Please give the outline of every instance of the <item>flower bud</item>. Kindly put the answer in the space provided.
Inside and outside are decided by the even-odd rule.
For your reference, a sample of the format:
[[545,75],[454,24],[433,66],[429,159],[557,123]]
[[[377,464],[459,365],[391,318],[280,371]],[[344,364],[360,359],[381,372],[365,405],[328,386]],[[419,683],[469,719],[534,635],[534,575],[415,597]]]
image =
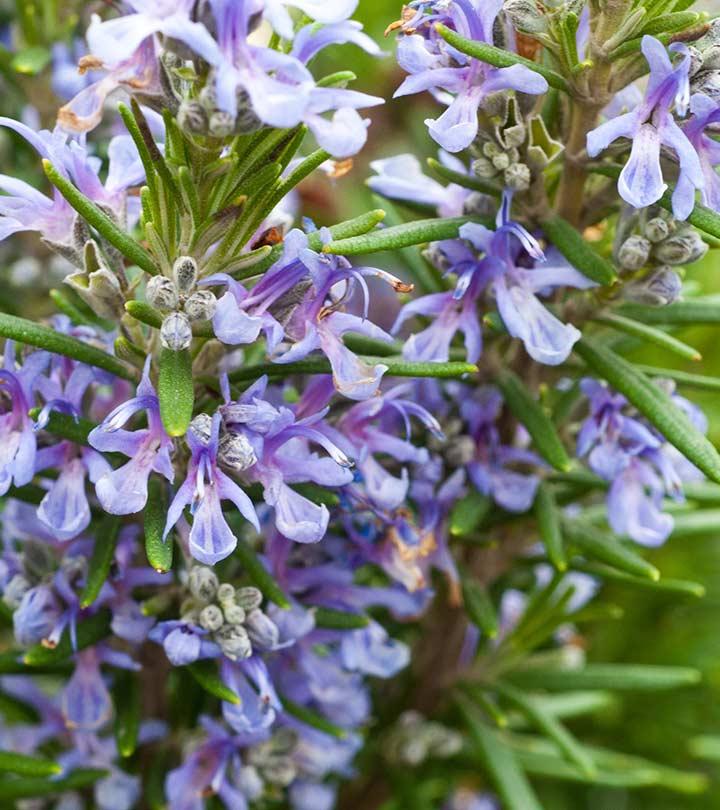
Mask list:
[[218,579],[215,573],[209,567],[196,565],[190,571],[188,579],[188,586],[191,594],[196,598],[204,602],[211,602],[217,593],[218,585]]
[[247,612],[259,608],[262,603],[263,597],[262,593],[258,588],[251,586],[246,586],[237,589],[235,595],[235,602]]
[[146,299],[150,305],[162,311],[172,311],[177,309],[179,303],[179,299],[176,287],[171,279],[159,275],[151,277],[146,286]]
[[637,235],[632,235],[623,242],[618,251],[617,259],[621,267],[626,270],[633,271],[638,270],[646,264],[649,258],[651,249],[651,243],[645,237]]
[[228,431],[223,434],[219,442],[218,459],[221,463],[235,471],[242,471],[247,469],[257,462],[257,457],[253,448],[247,438],[242,434]]
[[288,757],[273,757],[261,766],[262,777],[269,783],[281,787],[287,787],[294,781],[297,775],[297,770],[292,760]]
[[173,265],[173,278],[180,295],[189,295],[195,286],[197,279],[198,270],[196,261],[191,256],[180,256],[175,261]]
[[253,645],[264,648],[270,649],[276,646],[279,640],[279,630],[277,626],[265,613],[258,609],[253,609],[246,615],[245,625]]
[[11,579],[5,588],[3,595],[3,602],[12,610],[17,609],[24,595],[31,587],[30,583],[22,574],[15,574]]
[[670,235],[670,225],[667,220],[660,217],[656,217],[649,220],[646,225],[644,230],[646,238],[653,243],[661,242]]
[[201,610],[199,616],[199,623],[202,628],[214,633],[224,625],[224,618],[222,610],[216,605],[210,604]]
[[463,435],[450,440],[444,448],[444,453],[448,463],[454,466],[463,466],[470,463],[475,459],[477,448],[475,440],[471,436]]
[[656,246],[654,252],[655,257],[661,262],[672,265],[680,265],[692,263],[703,257],[708,250],[708,246],[695,230],[688,229],[673,235]]
[[496,208],[495,201],[489,195],[474,191],[467,196],[463,204],[463,214],[488,217],[489,218],[493,216]]
[[177,120],[179,128],[189,134],[195,134],[202,135],[207,134],[208,128],[208,121],[206,111],[202,104],[196,101],[185,101],[180,104],[177,116]]
[[199,440],[206,444],[209,442],[212,430],[212,419],[208,414],[202,413],[192,419],[189,429]]
[[492,164],[497,171],[503,171],[507,169],[510,165],[510,156],[506,153],[502,153],[494,156],[491,160]]
[[496,176],[497,170],[493,164],[493,162],[485,157],[480,157],[472,162],[472,166],[471,167],[474,174],[481,179],[490,179]]
[[246,614],[243,608],[234,603],[225,603],[223,606],[223,612],[225,620],[228,624],[237,625],[243,624],[246,619]]
[[626,285],[622,291],[623,298],[634,302],[652,306],[665,306],[677,300],[682,290],[682,281],[676,272],[669,267],[661,267],[645,278]]
[[191,295],[185,303],[183,308],[185,313],[191,321],[206,321],[211,319],[215,313],[217,305],[217,300],[214,294],[208,290],[198,290]]
[[218,138],[225,138],[233,134],[235,127],[235,123],[234,118],[227,113],[221,110],[217,110],[210,115],[209,120],[208,131],[211,136]]
[[215,642],[219,645],[223,653],[232,660],[236,660],[249,658],[252,654],[252,645],[247,632],[241,625],[236,625],[224,624],[220,629],[215,632],[214,637]]
[[504,174],[505,185],[510,189],[516,191],[524,191],[529,188],[531,181],[531,173],[529,168],[526,164],[520,163],[514,163],[508,167]]
[[189,320],[185,314],[180,312],[174,312],[167,316],[163,322],[160,331],[160,336],[163,347],[175,351],[180,351],[186,349],[191,345],[192,339],[192,332]]
[[548,29],[546,18],[534,0],[505,0],[504,9],[514,28],[523,33],[531,34],[546,33]]
[[210,113],[218,109],[216,87],[214,82],[208,82],[199,93],[198,99],[203,108]]
[[229,583],[221,583],[218,589],[216,597],[217,601],[223,606],[228,603],[234,603],[235,597],[235,589],[233,585]]

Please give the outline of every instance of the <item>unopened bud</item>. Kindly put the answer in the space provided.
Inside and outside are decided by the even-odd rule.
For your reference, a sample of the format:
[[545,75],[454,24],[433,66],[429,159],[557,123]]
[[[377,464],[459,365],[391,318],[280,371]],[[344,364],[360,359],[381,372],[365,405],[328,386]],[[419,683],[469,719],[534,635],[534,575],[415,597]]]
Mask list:
[[181,295],[189,295],[195,286],[197,279],[197,274],[198,270],[196,261],[191,256],[180,256],[175,261],[173,265],[173,278],[178,290]]
[[180,129],[189,134],[197,134],[202,135],[207,134],[208,128],[208,121],[206,111],[202,104],[196,101],[184,101],[180,106],[178,111],[177,118],[178,125]]
[[227,137],[233,133],[235,129],[235,120],[231,115],[221,110],[217,110],[209,116],[208,132],[212,137],[223,138]]
[[3,601],[10,609],[14,610],[18,608],[22,599],[25,594],[32,586],[22,574],[15,574],[8,583],[3,594]]
[[179,302],[178,294],[175,285],[171,279],[158,275],[150,278],[146,286],[146,299],[150,305],[162,311],[172,311],[177,309]]
[[195,565],[190,571],[188,579],[188,586],[191,593],[195,598],[205,602],[209,602],[213,600],[217,592],[218,586],[218,579],[215,573],[208,567]]
[[505,185],[510,189],[516,191],[524,191],[529,188],[531,181],[531,173],[529,168],[526,164],[520,163],[514,163],[507,168],[504,174]]
[[224,624],[220,629],[215,632],[214,637],[215,642],[219,645],[223,653],[232,660],[239,660],[249,658],[252,654],[252,645],[247,632],[242,625],[238,625]]
[[654,254],[659,261],[672,265],[680,265],[692,263],[703,257],[708,250],[708,246],[695,230],[685,230],[670,237],[655,247]]
[[216,605],[210,604],[201,610],[199,616],[199,623],[202,628],[214,633],[224,625],[224,618],[222,610]]
[[478,177],[482,179],[490,179],[496,176],[497,171],[492,161],[485,157],[481,157],[472,162],[472,172]]
[[206,444],[209,442],[212,430],[212,419],[208,414],[202,413],[192,419],[189,429],[199,440]]
[[494,168],[498,171],[503,171],[507,169],[510,165],[510,155],[506,153],[502,153],[493,157],[491,161]]
[[235,597],[235,589],[233,585],[229,583],[221,583],[218,589],[216,598],[219,603],[224,606],[228,603],[234,603]]
[[653,243],[661,242],[670,235],[670,225],[667,220],[660,217],[656,217],[649,220],[646,225],[644,231],[646,237]]
[[258,609],[253,609],[246,615],[245,625],[251,640],[254,645],[268,649],[271,649],[276,646],[279,640],[279,630],[277,626],[265,613]]
[[163,347],[175,351],[181,351],[188,348],[191,344],[192,340],[192,332],[189,319],[184,313],[174,312],[167,316],[163,322],[160,331],[160,336]]
[[535,0],[506,0],[504,7],[504,11],[510,19],[514,28],[521,32],[531,34],[545,33],[548,30],[546,17],[539,8]]
[[218,109],[217,99],[217,95],[214,82],[208,82],[199,93],[198,98],[201,105],[210,113]]
[[214,316],[217,305],[217,300],[214,294],[209,290],[198,290],[191,295],[184,304],[184,312],[191,321],[205,321],[210,320]]
[[247,469],[256,463],[257,457],[253,448],[248,440],[243,434],[230,432],[228,431],[222,435],[219,445],[218,454],[218,460],[226,466],[236,471],[242,471]]
[[462,435],[448,441],[444,448],[444,453],[448,463],[454,466],[463,466],[472,462],[475,458],[477,451],[476,441],[471,436]]
[[223,614],[227,623],[233,625],[239,625],[244,623],[246,619],[246,614],[243,608],[234,603],[223,604]]
[[240,606],[247,612],[259,608],[262,603],[263,597],[262,593],[258,588],[251,586],[246,586],[236,589],[235,599],[236,603]]
[[669,267],[662,267],[645,278],[626,285],[622,290],[622,294],[625,299],[650,306],[665,306],[677,300],[682,290],[682,281],[676,272]]
[[489,195],[474,191],[468,194],[463,204],[463,213],[469,215],[486,217],[491,218],[494,214],[496,207],[495,201]]
[[651,249],[651,243],[644,237],[637,235],[632,235],[623,242],[618,251],[618,261],[621,267],[626,270],[633,271],[638,270],[646,264],[649,258]]
[[289,757],[274,757],[262,765],[261,770],[263,777],[269,783],[281,787],[287,787],[294,781],[297,775],[297,771],[293,762]]

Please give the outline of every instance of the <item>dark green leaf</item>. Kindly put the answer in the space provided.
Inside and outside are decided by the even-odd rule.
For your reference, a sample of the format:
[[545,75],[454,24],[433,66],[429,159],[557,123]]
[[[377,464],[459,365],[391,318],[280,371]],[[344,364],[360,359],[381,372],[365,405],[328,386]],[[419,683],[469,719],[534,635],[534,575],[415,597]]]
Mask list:
[[92,555],[89,562],[86,583],[80,598],[80,608],[87,608],[95,601],[108,577],[114,556],[121,524],[120,517],[113,515],[107,515],[102,525],[96,534]]
[[570,223],[558,216],[543,220],[542,227],[549,240],[577,270],[590,279],[602,285],[612,284],[618,278],[613,264],[597,252]]

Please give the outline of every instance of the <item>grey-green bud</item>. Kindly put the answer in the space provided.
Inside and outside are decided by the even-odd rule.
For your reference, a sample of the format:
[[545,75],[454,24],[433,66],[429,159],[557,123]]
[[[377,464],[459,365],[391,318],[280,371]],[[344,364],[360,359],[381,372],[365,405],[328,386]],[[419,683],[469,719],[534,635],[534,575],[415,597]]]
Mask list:
[[208,414],[202,413],[194,417],[190,423],[189,430],[201,441],[206,444],[209,442],[212,430],[212,419]]
[[497,171],[503,171],[507,169],[510,165],[510,155],[507,153],[502,153],[494,156],[491,160],[492,164]]
[[233,625],[238,624],[243,624],[246,619],[246,614],[243,608],[234,603],[223,604],[223,612],[226,622]]
[[191,321],[205,321],[209,320],[214,316],[217,305],[217,300],[214,294],[209,290],[197,290],[186,301],[183,308],[185,313]]
[[209,602],[213,600],[217,592],[218,586],[218,579],[215,573],[210,568],[205,566],[195,565],[190,571],[188,579],[188,585],[190,592],[195,598],[205,602]]
[[3,601],[10,609],[14,610],[18,608],[22,599],[26,592],[30,590],[31,586],[30,582],[21,574],[15,574],[8,583],[3,593]]
[[192,340],[192,331],[189,320],[185,314],[180,312],[173,312],[165,318],[161,326],[160,335],[162,346],[173,351],[181,351],[188,348],[191,344]]
[[239,472],[247,469],[256,463],[257,457],[253,448],[245,435],[228,431],[223,434],[219,442],[218,459],[224,465],[234,470]]
[[199,623],[201,627],[211,632],[217,631],[224,623],[224,616],[222,611],[216,604],[210,604],[201,610],[199,616]]
[[265,613],[258,609],[253,609],[246,615],[245,625],[253,645],[269,649],[276,646],[279,640],[279,630],[277,626]]
[[198,270],[196,260],[189,256],[180,256],[175,261],[173,265],[173,278],[178,290],[181,295],[189,295],[192,291],[197,281],[197,276]]
[[453,466],[463,466],[472,462],[475,458],[477,451],[477,446],[475,440],[471,437],[466,435],[462,435],[448,441],[444,448],[444,454],[449,464]]
[[218,589],[216,599],[223,606],[228,603],[234,603],[235,599],[235,589],[233,585],[229,583],[221,583]]
[[546,17],[539,8],[535,0],[506,0],[504,6],[504,10],[510,19],[514,27],[519,31],[530,34],[546,33],[548,29]]
[[210,115],[208,127],[209,134],[214,137],[221,138],[227,137],[233,133],[235,129],[235,120],[231,115],[221,110],[217,110]]
[[529,168],[526,164],[520,163],[514,163],[505,170],[504,175],[505,185],[509,188],[515,191],[525,191],[530,187],[531,179],[531,173]]
[[637,235],[632,235],[623,242],[618,251],[617,261],[623,269],[631,271],[639,270],[648,262],[652,245],[645,237]]
[[645,278],[626,285],[621,292],[624,299],[651,306],[665,306],[677,300],[682,292],[682,281],[676,272],[669,267],[661,267]]
[[219,645],[223,653],[232,660],[236,660],[249,658],[252,654],[252,645],[247,632],[241,625],[236,625],[224,624],[220,629],[215,632],[214,637],[215,642]]
[[203,135],[207,133],[208,129],[208,120],[206,111],[202,104],[196,101],[185,101],[180,104],[177,116],[178,126],[184,131],[190,134],[196,134]]
[[692,263],[703,257],[708,250],[708,246],[696,231],[688,229],[677,233],[655,246],[654,255],[659,261],[671,265],[680,265]]
[[262,592],[257,588],[253,586],[245,586],[237,589],[235,595],[235,602],[247,612],[260,607],[263,600]]
[[498,172],[492,161],[485,157],[480,157],[473,161],[471,167],[474,174],[478,177],[484,179],[490,179],[496,176]]
[[656,217],[649,220],[646,224],[644,231],[644,235],[653,243],[657,243],[662,241],[670,236],[670,225],[667,220],[666,220],[661,217]]
[[162,276],[158,275],[150,278],[146,286],[146,299],[150,305],[162,311],[171,311],[176,310],[179,304],[179,299],[177,289],[172,280]]

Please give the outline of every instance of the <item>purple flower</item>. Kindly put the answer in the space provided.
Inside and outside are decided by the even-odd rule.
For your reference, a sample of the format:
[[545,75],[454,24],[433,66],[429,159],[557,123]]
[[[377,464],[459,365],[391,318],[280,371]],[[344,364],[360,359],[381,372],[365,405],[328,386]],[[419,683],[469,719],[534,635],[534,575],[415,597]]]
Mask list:
[[169,661],[175,666],[184,666],[200,659],[217,657],[221,654],[219,647],[213,642],[206,638],[208,631],[198,626],[183,621],[171,620],[158,623],[150,632],[148,637],[153,641],[162,644]]
[[407,319],[417,315],[433,317],[432,323],[422,331],[412,334],[405,343],[403,355],[410,360],[446,362],[449,358],[451,344],[458,330],[464,333],[468,362],[476,362],[482,352],[482,337],[478,311],[479,298],[487,287],[494,294],[503,323],[511,335],[522,340],[529,355],[538,362],[550,365],[558,365],[566,360],[581,333],[573,326],[561,323],[538,299],[537,294],[547,294],[557,287],[568,286],[583,289],[596,285],[561,259],[555,265],[530,268],[519,266],[520,258],[527,256],[536,261],[547,261],[538,243],[523,227],[509,218],[511,196],[506,194],[498,213],[496,231],[491,231],[480,224],[468,223],[459,228],[460,240],[449,240],[438,244],[457,279],[454,291],[428,295],[409,303],[401,311],[392,330],[396,334]]
[[720,123],[720,106],[708,96],[699,93],[692,96],[690,102],[690,109],[692,116],[682,129],[698,156],[705,181],[701,191],[701,197],[704,203],[715,211],[720,211],[720,177],[715,169],[720,163],[720,144],[705,131],[716,132]]
[[[38,450],[35,468],[37,472],[51,468],[60,470],[59,476],[51,482],[47,493],[38,507],[38,517],[57,539],[64,541],[71,539],[86,529],[90,522],[90,507],[85,491],[85,479],[87,473],[94,484],[103,476],[112,472],[109,464],[97,451],[66,441]],[[94,381],[96,374],[92,368],[77,363],[70,373],[64,386],[60,381],[57,366],[50,377],[38,379],[38,387],[46,403],[38,417],[35,430],[45,427],[53,410],[64,412],[76,418],[81,414],[82,400],[90,383]]]
[[693,210],[696,190],[704,187],[703,173],[698,155],[687,136],[674,120],[671,111],[674,105],[681,116],[686,113],[689,102],[689,82],[690,56],[684,43],[676,43],[670,46],[670,50],[681,53],[681,59],[674,68],[663,45],[655,38],[645,34],[642,40],[642,51],[650,67],[650,77],[643,102],[630,112],[607,121],[588,134],[587,149],[589,155],[593,158],[621,136],[632,139],[631,155],[619,178],[618,189],[621,197],[636,208],[644,208],[658,201],[667,187],[663,180],[660,159],[661,146],[665,146],[676,153],[679,163],[679,177],[673,196],[673,214],[678,219],[685,220]]
[[[381,395],[352,407],[340,420],[336,434],[350,444],[362,481],[364,492],[375,507],[388,512],[399,507],[405,502],[410,484],[407,469],[403,467],[399,478],[389,473],[375,456],[388,456],[402,463],[426,464],[430,458],[427,449],[414,445],[410,440],[410,418],[414,417],[437,437],[442,439],[442,431],[436,419],[423,407],[410,398],[411,390],[409,385],[396,387]],[[398,438],[398,425],[405,427],[406,438]]]
[[69,727],[85,731],[92,731],[100,728],[112,717],[112,701],[100,671],[100,661],[96,648],[88,648],[78,653],[74,672],[62,694],[62,710]]
[[[392,342],[391,336],[364,317],[341,311],[342,302],[349,297],[354,287],[359,285],[365,295],[365,310],[367,310],[367,291],[364,276],[377,276],[387,281],[396,289],[405,290],[410,288],[383,271],[368,267],[355,268],[344,257],[317,253],[307,247],[299,251],[299,261],[306,268],[312,283],[301,302],[294,310],[285,328],[286,337],[296,342],[289,349],[272,357],[275,363],[288,363],[303,359],[315,350],[321,350],[330,361],[336,390],[350,399],[363,400],[375,395],[387,367],[380,363],[372,366],[364,362],[344,345],[342,338],[346,333],[355,333],[387,342]],[[345,288],[343,297],[338,301],[333,296],[337,286]],[[324,243],[331,239],[328,232],[320,231]]]
[[[375,192],[391,199],[396,199],[434,208],[440,217],[453,217],[463,214],[464,203],[473,192],[454,183],[445,186],[424,174],[419,160],[412,154],[403,154],[393,157],[371,162],[370,167],[376,174],[367,180],[367,185]],[[457,172],[467,174],[467,169],[459,159],[441,150],[439,156],[442,163]]]
[[169,508],[164,533],[164,539],[182,515],[184,508],[190,504],[193,517],[193,522],[189,537],[190,551],[197,560],[211,565],[229,556],[237,545],[237,540],[223,516],[221,505],[222,500],[231,500],[243,516],[259,531],[259,523],[251,500],[237,484],[218,468],[217,458],[221,417],[217,412],[212,420],[210,437],[206,442],[191,429],[186,438],[192,454],[188,466],[186,478],[178,490]]
[[[28,413],[33,403],[33,394],[40,374],[48,364],[49,356],[43,352],[36,352],[26,358],[21,368],[16,367],[14,341],[7,340],[5,345],[4,365],[0,372],[0,394],[9,394],[10,409],[0,414],[0,495],[4,495],[13,483],[17,486],[23,486],[32,480],[35,470],[37,446],[33,425]],[[4,408],[7,401],[4,395],[1,399]]]
[[[366,37],[361,37],[355,24],[339,22],[325,30],[316,31],[313,26],[299,33],[299,42],[290,55],[248,42],[254,9],[250,3],[237,3],[232,0],[211,0],[217,31],[216,53],[205,59],[214,67],[217,102],[220,108],[235,118],[238,111],[238,90],[243,89],[248,94],[254,113],[267,125],[279,128],[289,128],[305,122],[316,137],[320,146],[336,157],[347,157],[357,152],[364,144],[366,137],[366,124],[357,113],[357,109],[383,103],[382,99],[342,88],[316,87],[315,82],[305,63],[321,49],[332,43],[353,42],[376,53],[378,48]],[[323,114],[335,110],[331,120],[323,118]]]
[[[351,462],[324,432],[321,423],[326,411],[322,411],[298,420],[292,411],[285,407],[277,409],[261,398],[264,393],[267,380],[263,378],[250,388],[236,404],[228,400],[222,411],[226,427],[233,433],[244,436],[254,451],[255,460],[247,469],[247,477],[262,484],[265,502],[274,508],[276,526],[283,535],[297,542],[312,543],[319,541],[324,536],[329,520],[329,512],[326,506],[316,504],[291,488],[289,484],[310,481],[320,485],[333,487],[342,486],[352,481]],[[310,450],[310,443],[323,447],[331,457],[320,457]]]
[[[70,141],[60,130],[36,132],[22,123],[2,117],[0,125],[13,130],[21,136],[45,159],[49,159],[58,171],[73,182],[81,192],[91,199],[113,210],[121,221],[126,217],[126,191],[129,186],[141,183],[144,177],[144,170],[130,136],[118,136],[112,139],[108,148],[110,159],[108,175],[104,185],[99,178],[100,160],[88,154],[85,147],[76,141]],[[0,241],[13,233],[30,230],[38,231],[51,242],[65,243],[71,240],[76,214],[57,189],[53,189],[53,195],[50,199],[22,180],[0,174],[0,187],[7,195],[0,197]]]
[[440,21],[455,29],[460,35],[476,41],[493,44],[493,28],[504,0],[458,0],[452,3],[436,2],[429,5],[430,15],[411,24],[424,32],[402,37],[397,48],[399,65],[410,74],[395,93],[397,97],[430,90],[443,101],[443,94],[452,94],[452,100],[447,109],[438,119],[426,121],[432,138],[449,152],[454,153],[467,148],[478,135],[478,108],[488,96],[502,90],[512,90],[532,94],[542,94],[548,89],[547,80],[522,64],[504,68],[496,68],[452,49],[431,26]]
[[[578,435],[577,452],[579,457],[587,457],[590,469],[611,483],[607,501],[609,525],[616,533],[629,537],[642,545],[657,546],[666,540],[673,528],[673,517],[663,511],[663,498],[667,495],[677,500],[683,500],[682,481],[702,478],[701,474],[673,448],[654,429],[624,412],[628,406],[626,399],[593,379],[584,379],[580,387],[589,400],[590,412]],[[707,423],[699,410],[682,398],[674,396],[675,401],[703,433],[707,430]]]
[[521,448],[502,445],[497,424],[502,406],[502,398],[497,390],[491,387],[481,387],[474,397],[463,400],[460,405],[460,410],[468,426],[470,434],[476,443],[475,457],[467,466],[467,473],[474,486],[482,493],[491,497],[503,508],[511,512],[526,512],[533,503],[539,481],[538,476],[514,471],[512,464],[542,466],[542,462],[534,453]]
[[[171,482],[175,479],[170,454],[172,439],[165,433],[160,416],[159,402],[149,377],[149,359],[135,397],[115,408],[89,435],[89,443],[95,449],[104,452],[119,452],[131,458],[126,464],[103,475],[96,483],[96,494],[104,510],[112,514],[133,514],[142,510],[147,502],[147,487],[150,474],[155,470]],[[146,411],[148,427],[133,431],[124,430],[123,425],[139,411]]]

